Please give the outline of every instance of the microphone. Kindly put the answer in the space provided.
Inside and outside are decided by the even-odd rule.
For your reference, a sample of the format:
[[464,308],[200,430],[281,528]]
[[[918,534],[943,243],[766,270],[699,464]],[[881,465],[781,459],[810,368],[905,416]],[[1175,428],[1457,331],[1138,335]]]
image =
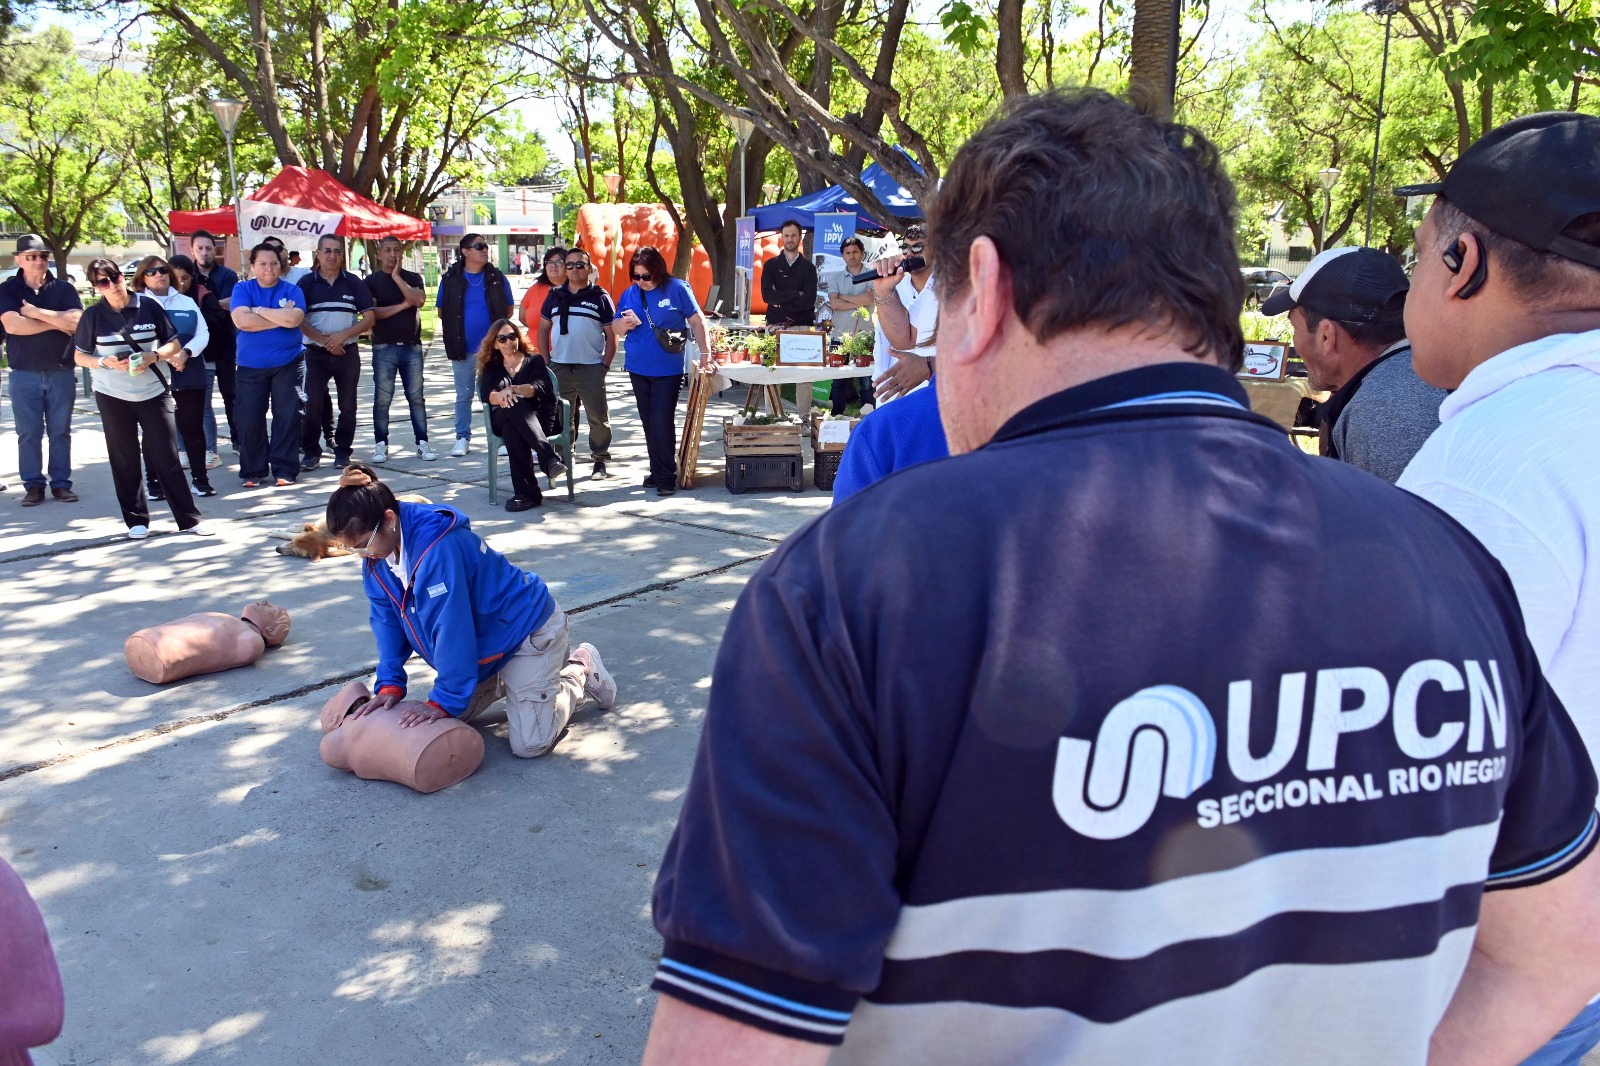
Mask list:
[[[915,273],[924,269],[927,265],[925,258],[918,256],[911,256],[902,261],[898,272]],[[881,277],[876,270],[869,270],[852,276],[851,280],[855,283],[869,283],[877,280]]]

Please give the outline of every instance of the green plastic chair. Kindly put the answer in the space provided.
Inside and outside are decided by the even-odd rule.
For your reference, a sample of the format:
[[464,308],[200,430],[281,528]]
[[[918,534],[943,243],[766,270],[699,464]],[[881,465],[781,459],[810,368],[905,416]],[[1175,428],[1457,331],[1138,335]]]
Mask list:
[[[572,457],[572,444],[577,416],[577,400],[571,400],[563,420],[563,432],[548,438],[567,468],[566,477],[567,499],[571,502],[575,500],[575,492]],[[482,403],[482,410],[485,435],[488,441],[487,454],[488,494],[491,505],[498,503],[498,454],[505,441],[493,432],[490,405]],[[553,372],[547,367],[547,371],[554,394],[560,397],[560,385]]]

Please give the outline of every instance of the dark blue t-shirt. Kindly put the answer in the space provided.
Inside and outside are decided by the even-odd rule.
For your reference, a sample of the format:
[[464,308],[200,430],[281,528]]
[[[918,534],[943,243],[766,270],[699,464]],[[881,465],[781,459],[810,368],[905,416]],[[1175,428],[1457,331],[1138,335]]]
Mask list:
[[1507,574],[1461,526],[1429,504],[1350,467],[1300,453],[1270,421],[1247,412],[1239,383],[1215,367],[1170,364],[1114,375],[1050,397],[1020,412],[980,451],[896,472],[792,534],[741,593],[715,666],[696,766],[654,890],[654,919],[666,942],[653,988],[749,1025],[840,1048],[840,1063],[1153,1062],[1179,1048],[1186,1065],[1324,1061],[1331,1032],[1345,1061],[1418,1063],[1470,952],[1483,888],[1525,886],[1568,871],[1594,846],[1596,779],[1580,737],[1540,672]]
[[617,304],[617,315],[631,309],[638,315],[641,324],[625,335],[625,365],[628,372],[648,376],[678,376],[684,373],[686,355],[666,352],[657,341],[652,327],[666,329],[687,329],[688,320],[701,311],[690,287],[681,280],[673,278],[646,294],[635,283],[625,290]]
[[[239,367],[266,369],[287,365],[302,353],[304,336],[298,328],[274,327],[265,330],[255,331],[238,330],[236,348],[237,363]],[[269,290],[264,290],[253,278],[238,283],[232,291],[231,310],[247,307],[274,308],[295,306],[304,311],[306,307],[304,295],[296,285],[281,279]]]
[[[463,321],[467,358],[474,360],[492,322],[485,293],[485,271],[474,273],[463,271],[462,276],[466,282],[463,300]],[[436,307],[443,309],[446,286],[441,283],[436,299]],[[508,279],[503,282],[506,301],[510,306],[514,303],[510,284]]]
[[833,489],[835,505],[890,474],[917,464],[948,457],[949,450],[939,410],[935,380],[930,379],[929,384],[870,412],[852,432],[840,462]]
[[[73,335],[55,329],[35,334],[25,335],[4,333],[8,363],[13,370],[34,371],[72,370]],[[27,285],[20,271],[0,284],[0,315],[9,312],[20,312],[24,303],[49,311],[82,310],[81,300],[72,284],[47,273],[43,286],[37,292]]]

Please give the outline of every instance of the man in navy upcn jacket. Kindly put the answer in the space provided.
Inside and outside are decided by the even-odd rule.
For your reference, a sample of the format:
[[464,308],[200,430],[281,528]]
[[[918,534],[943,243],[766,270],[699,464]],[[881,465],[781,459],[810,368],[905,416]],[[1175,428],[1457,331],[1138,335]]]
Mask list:
[[1594,775],[1577,732],[1541,673],[1505,573],[1471,536],[1435,507],[1346,465],[1300,453],[1273,423],[1251,413],[1235,377],[1242,351],[1233,190],[1209,141],[1088,89],[1019,100],[956,153],[930,220],[940,292],[938,397],[952,458],[895,472],[793,534],[743,591],[717,662],[695,770],[654,891],[654,920],[665,941],[653,987],[661,993],[645,1063],[1134,1064],[1518,1063],[1600,991],[1600,920]]

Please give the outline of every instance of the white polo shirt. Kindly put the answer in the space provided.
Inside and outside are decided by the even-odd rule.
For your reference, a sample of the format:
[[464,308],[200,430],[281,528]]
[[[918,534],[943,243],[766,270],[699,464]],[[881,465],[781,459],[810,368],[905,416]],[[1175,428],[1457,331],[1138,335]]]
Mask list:
[[[933,277],[930,273],[926,283],[919,292],[908,275],[903,277],[895,289],[902,303],[907,309],[911,324],[919,343],[913,352],[919,356],[929,358],[935,357],[936,344],[924,342],[934,337],[937,325],[938,307]],[[877,378],[888,371],[896,360],[880,324],[876,324],[873,377]]]

